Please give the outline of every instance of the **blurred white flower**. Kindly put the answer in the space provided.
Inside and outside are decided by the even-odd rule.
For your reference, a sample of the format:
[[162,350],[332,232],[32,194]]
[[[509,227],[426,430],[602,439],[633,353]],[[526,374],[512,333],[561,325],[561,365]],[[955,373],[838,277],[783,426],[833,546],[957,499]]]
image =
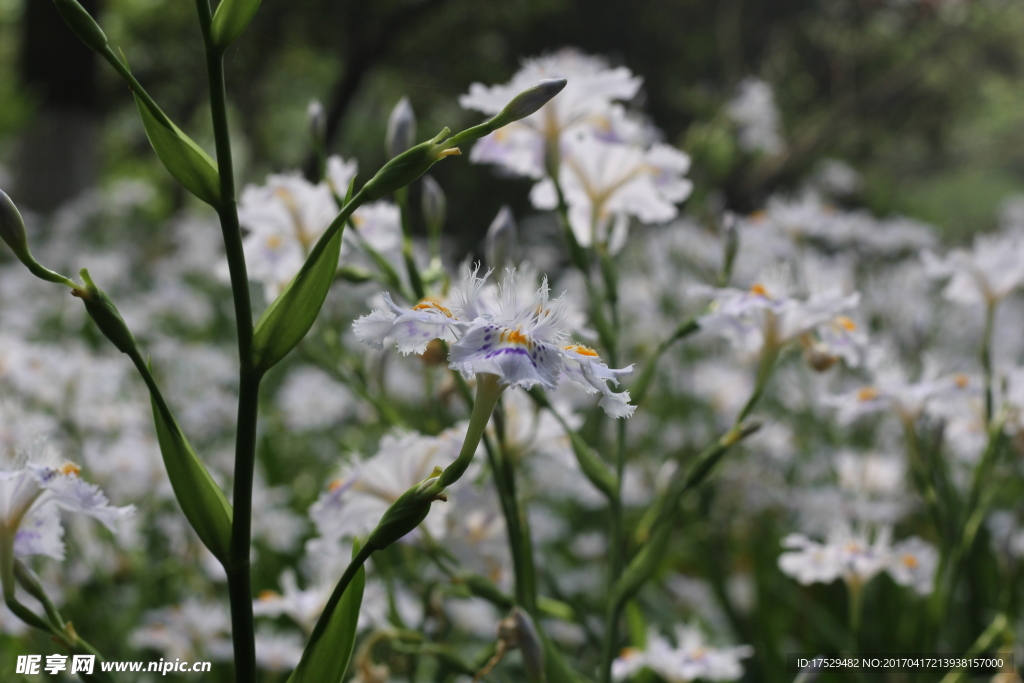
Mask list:
[[935,398],[957,392],[967,393],[977,391],[969,376],[962,373],[939,375],[934,365],[927,365],[925,375],[917,382],[908,380],[905,370],[898,364],[891,361],[884,351],[877,348],[871,363],[875,380],[870,384],[845,394],[824,397],[823,401],[837,410],[837,417],[841,423],[848,424],[863,416],[880,412],[892,412],[904,423],[914,421]]
[[[445,467],[455,460],[462,445],[465,426],[448,430],[437,436],[426,436],[412,433],[383,436],[376,455],[345,465],[310,509],[310,514],[320,536],[327,539],[349,538],[364,535],[373,530],[391,504],[410,488],[428,478],[435,467]],[[423,526],[435,539],[445,536],[445,520],[450,506],[439,504],[433,506]]]
[[348,388],[335,380],[322,370],[307,366],[292,369],[276,397],[276,403],[289,430],[298,432],[323,429],[331,427],[353,412],[355,405],[353,396]]
[[[569,210],[569,221],[578,242],[584,246],[599,244],[606,245],[614,253],[619,251],[625,242],[630,218],[635,218],[644,223],[663,223],[674,219],[678,213],[677,204],[689,197],[693,186],[691,181],[683,177],[689,168],[690,160],[686,154],[668,145],[656,143],[648,148],[616,142],[608,142],[591,132],[580,130],[564,139],[559,179]],[[544,179],[532,188],[531,199],[535,207],[554,210],[558,205],[557,191],[552,179]]]
[[628,648],[613,662],[612,675],[614,680],[621,681],[630,678],[646,668],[660,676],[668,683],[688,683],[699,679],[711,681],[729,681],[739,679],[743,674],[743,667],[739,660],[753,656],[753,648],[747,645],[719,648],[709,645],[700,630],[691,626],[677,626],[675,634],[675,645],[653,630],[648,634],[646,647],[642,650]]
[[788,292],[792,287],[784,276],[769,272],[762,282],[755,283],[749,290],[730,288],[716,288],[700,285],[693,287],[692,292],[712,298],[710,310],[698,320],[702,332],[724,336],[739,349],[754,356],[760,355],[764,351],[777,351],[789,343],[816,330],[822,331],[819,341],[826,349],[849,360],[857,358],[845,349],[858,347],[858,338],[853,336],[857,327],[853,321],[842,314],[856,306],[859,300],[859,294],[845,295],[837,289],[830,289],[818,294],[813,294],[805,300],[794,297]]
[[275,672],[285,672],[290,671],[298,665],[305,647],[305,641],[297,632],[279,631],[260,625],[255,634],[256,661],[258,666],[262,669]]
[[143,615],[143,623],[131,632],[128,642],[135,648],[157,650],[168,660],[179,659],[186,660],[209,659],[217,661],[230,661],[233,655],[233,648],[230,636],[230,618],[226,606],[221,603],[204,602],[191,597],[178,605],[152,610]]
[[781,122],[771,85],[760,79],[753,77],[747,77],[738,85],[736,95],[729,103],[727,109],[729,116],[738,127],[740,148],[748,152],[761,152],[773,157],[784,150],[785,145],[780,133]]
[[[315,185],[307,181],[299,173],[270,175],[263,186],[248,185],[240,195],[238,210],[240,224],[247,232],[243,241],[249,279],[263,283],[267,302],[272,301],[301,268],[310,250],[338,214],[339,209],[336,197],[343,198],[356,169],[355,161],[346,162],[338,157],[330,157],[327,164],[327,180]],[[357,234],[343,238],[344,247],[348,253],[364,243],[379,252],[393,251],[400,246],[401,230],[398,207],[386,202],[375,202],[360,207],[353,215],[351,221]],[[224,263],[220,269],[221,276],[227,278],[227,269]]]
[[1014,232],[1005,234],[976,236],[972,250],[954,249],[944,258],[939,258],[927,251],[923,255],[927,273],[936,278],[950,279],[943,293],[946,298],[957,303],[993,305],[1024,284],[1024,233]]
[[917,537],[912,537],[893,545],[890,561],[886,569],[894,581],[901,586],[911,586],[918,594],[925,595],[932,593],[934,585],[934,577],[939,558],[938,552],[934,546]]
[[544,79],[565,78],[568,83],[559,94],[534,114],[492,133],[475,144],[470,157],[473,162],[497,164],[513,173],[539,179],[545,175],[545,149],[548,144],[558,144],[564,132],[583,128],[612,134],[611,121],[619,119],[612,112],[612,102],[631,99],[639,89],[642,80],[623,67],[610,69],[602,58],[585,55],[575,49],[564,49],[552,54],[527,60],[508,84],[487,87],[479,83],[471,84],[469,93],[459,98],[461,106],[488,114],[498,113],[518,93]]
[[264,284],[266,300],[271,302],[300,269],[308,253],[338,212],[334,198],[327,184],[313,185],[297,174],[287,175],[270,175],[263,186],[248,186],[242,191],[238,206],[239,222],[248,232],[243,241],[247,270],[251,279]]
[[838,524],[830,531],[824,543],[815,542],[802,534],[790,534],[781,542],[788,551],[779,556],[779,566],[782,571],[804,585],[815,583],[830,583],[840,577],[850,586],[862,586],[888,567],[892,558],[891,535],[890,527],[883,527],[876,533],[872,535],[867,527],[855,529],[847,524]]

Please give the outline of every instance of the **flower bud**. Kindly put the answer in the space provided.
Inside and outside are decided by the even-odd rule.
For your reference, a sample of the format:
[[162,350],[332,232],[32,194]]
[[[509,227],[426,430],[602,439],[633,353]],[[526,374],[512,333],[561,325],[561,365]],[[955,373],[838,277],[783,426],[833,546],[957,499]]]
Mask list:
[[524,118],[536,112],[562,90],[566,84],[566,79],[548,79],[540,82],[520,93],[510,101],[508,105],[492,118],[478,125],[465,130],[452,137],[449,143],[453,146],[481,138],[509,124]]
[[421,176],[435,163],[444,157],[461,154],[460,148],[447,144],[450,130],[446,128],[431,140],[419,144],[393,158],[380,169],[363,187],[359,192],[363,197],[363,201],[376,201],[387,195],[407,186]]
[[77,0],[54,0],[56,8],[63,19],[84,44],[91,49],[100,52],[106,49],[108,41],[104,33],[92,16],[87,12]]
[[387,510],[367,540],[367,546],[374,551],[382,550],[414,530],[426,517],[434,500],[446,500],[443,494],[433,495],[425,491],[441,472],[440,468],[435,468],[430,477],[402,494]]
[[116,307],[106,294],[96,286],[90,277],[87,269],[82,269],[79,273],[86,284],[84,288],[76,288],[72,290],[72,295],[82,299],[88,313],[102,332],[121,352],[131,355],[137,352],[134,338]]
[[389,116],[385,144],[385,151],[388,158],[393,159],[413,146],[416,136],[416,121],[414,112],[407,97],[403,97],[396,105]]
[[543,643],[529,614],[516,606],[512,611],[510,617],[517,633],[518,646],[521,651],[524,668],[527,674],[527,680],[531,682],[544,681],[544,674],[545,668]]
[[0,190],[0,237],[12,250],[21,262],[27,265],[33,260],[28,247],[26,230],[22,216],[13,202],[6,193]]
[[506,205],[501,208],[489,227],[486,235],[484,251],[488,266],[498,269],[508,266],[514,266],[517,261],[517,229],[515,220],[510,208]]
[[307,122],[314,147],[318,150],[322,149],[325,144],[326,136],[326,116],[324,108],[320,101],[316,99],[312,99],[307,108]]
[[839,361],[839,357],[830,352],[828,345],[820,342],[814,342],[804,346],[803,351],[803,357],[808,366],[817,372],[821,373],[827,371]]
[[44,267],[35,260],[29,249],[24,221],[16,206],[7,194],[0,189],[0,239],[11,248],[15,255],[29,270],[34,276],[49,282],[63,284],[74,287],[74,283],[67,278]]
[[435,239],[439,237],[442,231],[446,216],[446,195],[435,179],[428,175],[423,177],[422,188],[422,211],[430,236]]
[[566,79],[545,79],[521,92],[509,102],[509,104],[490,120],[489,124],[495,129],[499,128],[529,116],[537,111],[544,105],[562,91],[567,83]]

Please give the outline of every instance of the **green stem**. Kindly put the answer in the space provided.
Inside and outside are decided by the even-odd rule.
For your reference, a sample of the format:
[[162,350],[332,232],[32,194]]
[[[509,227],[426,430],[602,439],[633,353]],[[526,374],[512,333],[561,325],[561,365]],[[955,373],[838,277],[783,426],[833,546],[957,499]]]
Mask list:
[[986,307],[984,329],[980,357],[984,381],[985,413],[985,425],[988,426],[992,418],[993,412],[993,373],[991,353],[996,306],[997,301],[988,301]]
[[619,599],[612,599],[608,607],[605,622],[606,626],[602,651],[601,683],[612,683],[612,665],[617,651],[617,629],[626,601]]
[[214,45],[210,33],[212,14],[210,0],[195,0],[205,45],[212,118],[220,183],[220,199],[217,205],[229,268],[236,323],[240,364],[240,382],[236,439],[232,526],[229,557],[225,565],[230,600],[236,677],[237,683],[250,683],[256,679],[254,624],[249,556],[251,543],[252,490],[255,456],[259,387],[262,375],[252,369],[253,320],[245,259],[235,197],[235,185],[227,110],[227,101],[222,50]]
[[858,652],[859,637],[862,609],[863,584],[857,578],[847,582],[848,606],[848,617],[850,637],[850,653],[854,654]]
[[259,387],[261,375],[244,370],[241,376],[236,439],[236,452],[234,476],[232,529],[229,550],[229,560],[226,566],[232,621],[232,636],[234,645],[236,666],[236,680],[240,682],[255,680],[255,657],[254,622],[250,564],[252,494],[255,459]]
[[506,526],[515,577],[515,587],[516,603],[532,614],[537,612],[537,600],[536,571],[532,550],[532,542],[528,522],[523,513],[517,497],[514,466],[510,459],[498,417],[500,413],[495,411],[495,419],[498,435],[497,448],[485,436],[485,444]]
[[472,460],[483,436],[490,417],[505,386],[499,384],[497,375],[486,373],[480,373],[476,375],[477,389],[466,437],[459,455],[455,461],[445,469],[431,489],[431,493],[440,493],[445,488],[456,482],[465,472]]
[[630,388],[632,402],[638,406],[642,403],[649,389],[662,356],[677,342],[700,330],[698,320],[701,314],[690,316],[680,323],[672,335],[661,342],[647,361],[636,381],[633,382]]
[[394,193],[395,201],[399,205],[403,235],[403,256],[413,292],[419,301],[425,297],[425,291],[421,275],[415,261],[413,247],[411,217],[408,208],[408,187],[403,187]]

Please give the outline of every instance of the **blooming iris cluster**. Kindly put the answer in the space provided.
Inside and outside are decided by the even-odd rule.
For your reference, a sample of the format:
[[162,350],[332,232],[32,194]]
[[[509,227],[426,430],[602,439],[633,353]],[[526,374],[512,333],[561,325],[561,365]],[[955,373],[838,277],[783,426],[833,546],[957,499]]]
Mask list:
[[512,173],[539,180],[530,197],[536,208],[553,209],[559,204],[558,182],[569,210],[569,222],[580,245],[603,244],[615,253],[623,246],[631,217],[650,224],[668,221],[677,215],[676,204],[689,197],[693,184],[684,177],[690,162],[688,155],[668,145],[650,142],[657,134],[649,125],[628,114],[618,102],[634,98],[642,82],[626,68],[609,68],[604,61],[569,49],[527,61],[509,84],[487,87],[476,82],[460,100],[463,107],[493,114],[500,110],[510,95],[543,78],[567,78],[566,89],[537,112],[482,139],[472,150],[471,161],[495,164]]
[[632,373],[632,366],[621,369],[610,369],[592,348],[571,341],[567,329],[567,305],[564,296],[552,300],[546,278],[529,300],[521,300],[514,271],[507,271],[503,283],[496,288],[487,286],[491,270],[479,278],[478,269],[467,272],[446,302],[426,299],[407,309],[400,306],[385,292],[386,309],[378,309],[356,320],[353,325],[357,339],[379,349],[390,338],[403,353],[422,353],[434,338],[451,343],[448,365],[468,378],[480,373],[496,375],[502,385],[530,388],[536,385],[553,391],[563,377],[573,380],[590,393],[602,393],[601,406],[611,417],[629,417],[634,411],[627,391],[614,393],[608,384],[618,385],[618,377]]
[[703,634],[695,627],[679,626],[676,630],[676,646],[657,633],[649,633],[647,646],[642,650],[627,647],[613,663],[612,673],[614,680],[619,681],[630,678],[644,669],[652,671],[669,683],[686,683],[697,680],[718,681],[728,681],[740,678],[744,672],[740,660],[753,655],[753,648],[747,645],[719,648],[709,646]]
[[788,550],[779,557],[779,567],[783,572],[805,585],[816,583],[830,583],[840,577],[850,586],[861,586],[883,571],[887,571],[896,583],[903,586],[912,586],[917,593],[924,595],[931,593],[939,554],[932,545],[915,536],[895,544],[891,544],[891,531],[885,526],[872,539],[865,529],[856,531],[847,525],[839,525],[832,530],[824,543],[816,542],[801,534],[792,534],[783,539],[783,546]]
[[849,365],[858,365],[864,340],[857,332],[857,326],[850,318],[842,314],[855,306],[860,298],[857,293],[846,295],[837,289],[830,289],[803,300],[788,294],[789,286],[780,278],[775,278],[776,282],[756,283],[747,290],[696,286],[693,291],[713,298],[709,312],[701,317],[699,322],[702,331],[724,336],[740,349],[753,355],[776,351],[798,338],[815,352],[825,358],[843,358]]
[[[336,196],[343,196],[357,169],[356,161],[345,162],[338,157],[331,157],[327,163],[327,180],[313,185],[298,174],[270,175],[263,186],[248,186],[242,192],[239,203],[239,221],[247,231],[243,244],[249,277],[264,284],[266,300],[272,301],[301,268],[311,249],[339,212]],[[388,202],[380,201],[364,205],[353,214],[352,222],[358,234],[342,241],[346,255],[355,250],[357,245],[370,248],[385,255],[394,255],[401,246],[401,225],[398,207]]]

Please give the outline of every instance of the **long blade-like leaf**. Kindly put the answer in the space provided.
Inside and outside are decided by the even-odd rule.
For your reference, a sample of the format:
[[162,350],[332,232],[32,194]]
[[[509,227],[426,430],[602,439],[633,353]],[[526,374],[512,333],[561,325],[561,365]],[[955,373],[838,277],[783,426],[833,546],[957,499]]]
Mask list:
[[[358,620],[365,584],[365,569],[361,566],[346,589],[325,630],[315,639],[308,643],[298,666],[289,678],[287,683],[340,683],[344,678],[354,649]],[[360,547],[357,541],[353,549],[353,559],[358,555]]]

